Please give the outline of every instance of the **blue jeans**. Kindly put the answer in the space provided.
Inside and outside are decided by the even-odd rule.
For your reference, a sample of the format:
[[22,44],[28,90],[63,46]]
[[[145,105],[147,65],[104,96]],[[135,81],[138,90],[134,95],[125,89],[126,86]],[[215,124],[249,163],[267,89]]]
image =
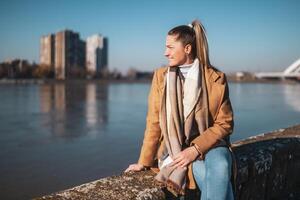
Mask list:
[[192,169],[194,176],[196,182],[201,191],[201,200],[234,200],[232,186],[230,181],[231,177],[231,172],[232,160],[231,153],[227,147],[217,147],[208,151],[206,155],[204,160],[198,160],[194,161],[192,165]]

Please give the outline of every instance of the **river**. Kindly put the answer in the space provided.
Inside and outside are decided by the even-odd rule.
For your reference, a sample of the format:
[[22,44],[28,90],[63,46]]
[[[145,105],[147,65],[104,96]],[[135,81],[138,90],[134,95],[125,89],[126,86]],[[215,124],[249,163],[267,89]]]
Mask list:
[[[0,199],[26,199],[39,196],[68,188],[107,176],[119,174],[131,163],[137,160],[144,133],[146,112],[147,112],[147,98],[150,87],[149,83],[112,83],[104,84],[73,81],[75,82],[48,84],[0,84],[0,91],[0,176]],[[235,122],[235,128],[231,138],[232,142],[251,136],[300,123],[300,85],[293,84],[230,83],[230,96],[234,110]]]

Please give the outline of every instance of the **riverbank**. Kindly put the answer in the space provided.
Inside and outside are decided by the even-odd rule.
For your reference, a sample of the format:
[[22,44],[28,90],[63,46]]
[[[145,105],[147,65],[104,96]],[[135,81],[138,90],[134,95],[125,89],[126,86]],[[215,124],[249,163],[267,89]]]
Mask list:
[[[0,79],[0,85],[3,84],[47,84],[68,83],[97,83],[101,84],[118,83],[129,83],[127,84],[136,83],[151,83],[151,79],[70,79],[66,80],[46,79]],[[277,84],[299,84],[300,82],[295,80],[291,80],[287,79],[288,80],[270,79],[242,79],[240,80],[232,77],[228,77],[228,82],[231,83],[256,83]]]
[[134,80],[128,79],[70,79],[66,80],[46,79],[0,79],[0,84],[47,84],[74,83],[99,83],[103,84],[114,83],[149,83],[152,81],[149,79],[132,79]]
[[[236,177],[233,182],[234,188],[236,188],[235,199],[299,199],[300,195],[298,185],[300,158],[300,125],[294,126],[255,136],[236,142],[232,145],[236,161]],[[110,200],[119,199],[142,199],[157,200],[170,199],[170,194],[166,193],[159,187],[154,184],[153,179],[155,175],[151,170],[137,173],[124,173],[118,176],[108,177],[56,193],[39,198],[37,200],[45,199],[49,200],[84,199],[106,199]],[[191,191],[189,194],[189,199],[199,198],[199,191]]]

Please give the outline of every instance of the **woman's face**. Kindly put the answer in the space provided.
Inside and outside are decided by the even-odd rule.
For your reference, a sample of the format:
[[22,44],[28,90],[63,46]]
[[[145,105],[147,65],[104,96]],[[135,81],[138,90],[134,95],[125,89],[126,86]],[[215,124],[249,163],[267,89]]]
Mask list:
[[164,55],[168,58],[169,64],[171,66],[176,66],[185,64],[189,64],[190,61],[188,56],[190,52],[190,45],[187,45],[184,47],[181,41],[177,40],[176,41],[177,37],[176,35],[167,35],[166,42],[166,47]]

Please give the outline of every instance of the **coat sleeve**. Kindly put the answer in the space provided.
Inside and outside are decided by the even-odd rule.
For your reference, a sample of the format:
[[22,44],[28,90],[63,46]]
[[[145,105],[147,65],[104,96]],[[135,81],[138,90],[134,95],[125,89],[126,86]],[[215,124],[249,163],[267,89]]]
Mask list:
[[219,140],[231,134],[233,130],[234,123],[233,118],[233,112],[231,104],[229,97],[229,93],[228,84],[226,80],[225,76],[224,74],[221,78],[221,83],[222,81],[225,87],[220,99],[220,102],[215,102],[220,104],[219,105],[219,106],[214,119],[213,125],[207,129],[201,134],[197,137],[191,142],[192,145],[196,145],[200,152],[200,159],[204,159],[205,154],[215,145],[217,144]]
[[160,102],[158,87],[158,78],[157,71],[154,72],[154,73],[150,91],[148,98],[148,110],[146,120],[146,128],[144,133],[144,137],[143,144],[142,146],[138,163],[143,165],[146,166],[153,166],[155,157],[158,149],[160,137],[161,135],[161,131],[159,123],[159,108]]

